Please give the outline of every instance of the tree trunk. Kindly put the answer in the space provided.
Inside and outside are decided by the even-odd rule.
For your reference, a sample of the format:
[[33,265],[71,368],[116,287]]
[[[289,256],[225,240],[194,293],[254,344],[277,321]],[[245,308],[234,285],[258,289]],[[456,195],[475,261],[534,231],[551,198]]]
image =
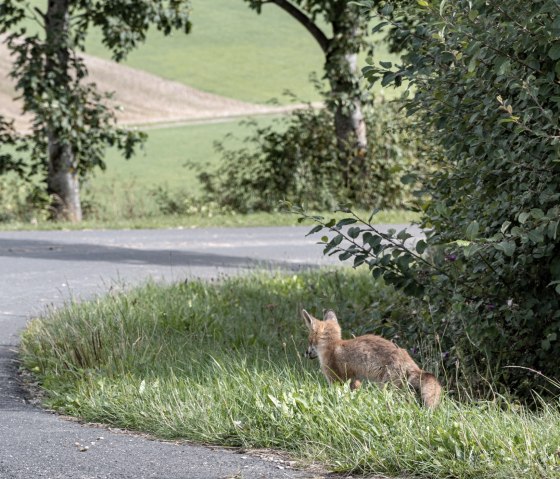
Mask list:
[[[337,99],[335,113],[335,130],[339,147],[353,147],[363,154],[367,151],[367,140],[365,120],[362,111],[362,103],[358,92],[354,93],[353,87],[345,82],[339,82],[335,78],[331,83],[332,92]],[[354,77],[356,83],[358,82],[357,69],[357,54],[347,54],[342,57],[348,72]],[[339,99],[347,96],[346,100]]]
[[48,155],[49,159],[47,183],[47,191],[52,196],[51,206],[54,212],[54,216],[56,220],[63,220],[75,223],[82,221],[82,212],[81,207],[78,175],[74,167],[74,157],[71,146],[60,144],[55,134],[50,131],[48,137]]
[[[77,222],[82,221],[82,215],[79,191],[79,178],[71,145],[60,137],[59,131],[56,125],[48,125],[48,164],[47,191],[53,197],[52,204],[55,219]],[[45,21],[47,56],[45,64],[45,75],[46,81],[51,82],[57,89],[69,91],[72,80],[68,72],[69,55],[68,40],[68,20],[69,0],[49,0]]]
[[[331,107],[334,112],[335,132],[339,149],[352,151],[352,171],[358,172],[363,171],[365,158],[367,151],[367,135],[366,126],[362,110],[362,96],[357,68],[357,60],[360,47],[358,39],[360,32],[360,20],[357,12],[346,5],[332,21],[333,34],[327,54],[325,68],[332,92]],[[347,164],[347,175],[351,174],[351,165]]]
[[305,27],[317,42],[326,56],[325,65],[326,76],[329,81],[332,93],[329,107],[334,111],[335,119],[335,131],[338,147],[342,150],[352,149],[361,169],[367,150],[367,140],[366,127],[362,111],[361,92],[357,69],[357,58],[361,47],[360,42],[360,17],[358,9],[348,5],[347,0],[339,0],[331,5],[328,15],[333,31],[333,37],[329,40],[315,22],[293,3],[287,0],[268,0],[285,11]]

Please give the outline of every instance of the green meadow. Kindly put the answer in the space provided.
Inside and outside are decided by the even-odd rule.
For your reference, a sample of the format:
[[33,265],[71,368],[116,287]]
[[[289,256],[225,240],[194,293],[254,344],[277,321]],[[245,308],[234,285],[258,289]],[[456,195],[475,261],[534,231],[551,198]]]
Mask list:
[[[321,100],[309,79],[311,73],[322,76],[324,56],[318,44],[303,27],[275,5],[264,5],[261,16],[249,9],[243,0],[193,0],[193,31],[187,35],[176,33],[168,37],[156,31],[150,32],[146,43],[130,54],[124,63],[129,66],[150,72],[156,75],[183,83],[201,90],[249,102],[263,103],[275,98],[283,104],[292,101],[282,95],[286,91],[293,92],[300,99],[306,101]],[[87,46],[88,53],[104,58],[110,58],[109,52],[101,45],[99,31],[90,36]],[[398,57],[388,53],[384,44],[376,45],[375,55],[381,60],[395,61]],[[392,89],[382,92],[388,96],[394,96]]]
[[[197,175],[203,171],[211,171],[219,166],[221,159],[214,150],[214,142],[226,140],[231,147],[239,146],[250,129],[243,120],[159,128],[153,127],[147,131],[149,136],[143,150],[131,160],[125,160],[116,149],[108,150],[106,158],[107,167],[105,171],[97,171],[84,186],[85,198],[90,200],[100,212],[101,219],[143,217],[158,215],[157,205],[154,200],[154,193],[158,188],[165,189],[171,195],[198,195],[202,191]],[[259,124],[266,125],[274,120],[266,117],[258,120]]]
[[[263,103],[275,98],[283,104],[294,100],[282,95],[288,90],[304,101],[320,100],[320,96],[309,80],[310,73],[322,75],[323,55],[315,41],[304,28],[283,11],[274,5],[265,5],[261,16],[249,9],[243,0],[193,0],[192,20],[194,27],[190,35],[175,33],[168,37],[156,31],[150,31],[147,41],[130,54],[124,64],[206,91],[249,102]],[[153,192],[158,189],[175,193],[195,195],[201,192],[197,174],[218,167],[222,158],[214,151],[214,142],[223,140],[229,135],[233,136],[227,143],[231,149],[240,143],[249,130],[239,119],[220,123],[190,124],[175,126],[145,127],[149,136],[144,149],[129,161],[122,159],[116,150],[107,150],[105,171],[96,171],[83,185],[84,208],[90,219],[115,223],[160,215]],[[87,38],[86,53],[109,59],[111,53],[102,45],[100,32],[93,29]],[[379,59],[394,59],[380,44],[375,51]],[[272,117],[261,117],[256,120],[261,126],[273,121]],[[33,0],[32,3],[43,10],[46,6],[45,0]],[[391,214],[395,221],[400,222],[406,216]],[[390,97],[394,92],[382,92]],[[30,23],[30,29],[37,28]]]
[[[323,57],[320,48],[308,33],[285,13],[273,5],[265,6],[260,16],[248,8],[246,3],[241,0],[194,0],[192,13],[193,29],[189,35],[177,33],[167,37],[156,31],[150,32],[146,43],[130,54],[125,64],[205,91],[245,101],[263,103],[275,98],[282,100],[283,91],[291,90],[304,100],[317,100],[318,96],[308,79],[311,72],[322,73]],[[88,53],[105,58],[110,58],[110,54],[100,43],[98,33],[91,36],[88,42]]]
[[[369,385],[355,392],[346,385],[328,387],[317,362],[305,359],[306,331],[299,314],[302,307],[318,315],[324,307],[336,309],[346,337],[372,330],[383,315],[397,321],[406,321],[408,313],[401,307],[403,297],[380,282],[373,283],[369,273],[346,270],[246,276],[211,282],[191,280],[164,287],[149,284],[124,294],[115,294],[90,302],[70,305],[32,323],[23,336],[22,359],[25,366],[34,372],[47,393],[46,404],[62,413],[172,440],[189,440],[232,447],[281,449],[304,464],[319,462],[340,473],[440,479],[558,479],[560,472],[560,411],[557,400],[541,406],[536,412],[497,397],[494,401],[471,401],[445,397],[440,407],[433,411],[423,408],[411,392]],[[425,368],[443,375],[440,355],[417,358]],[[399,344],[407,349],[418,345]]]

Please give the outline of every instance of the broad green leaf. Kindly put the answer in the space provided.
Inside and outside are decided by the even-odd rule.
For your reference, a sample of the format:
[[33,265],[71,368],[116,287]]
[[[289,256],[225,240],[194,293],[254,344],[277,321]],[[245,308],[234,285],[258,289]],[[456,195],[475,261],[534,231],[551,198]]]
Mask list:
[[502,242],[495,244],[494,243],[494,248],[497,250],[502,252],[507,256],[511,257],[515,251],[516,247],[516,245],[514,241],[502,241]]
[[419,240],[416,244],[416,252],[421,255],[424,253],[427,248],[428,245],[427,244],[424,240]]
[[348,236],[353,239],[357,238],[359,235],[361,231],[361,228],[356,226],[357,227],[352,227],[348,229]]
[[530,216],[530,213],[528,212],[523,212],[519,214],[518,219],[519,223],[521,224],[525,224],[525,223]]
[[466,232],[466,236],[468,240],[473,240],[478,236],[479,230],[479,224],[476,220],[471,222],[467,228]]
[[559,59],[560,59],[560,42],[556,42],[548,51],[548,55],[551,59],[555,61]]
[[401,182],[402,183],[406,185],[411,184],[417,181],[417,175],[409,173],[402,176],[400,180]]
[[508,230],[512,223],[510,222],[512,221],[505,221],[502,225],[500,230],[502,234],[505,234],[507,230]]

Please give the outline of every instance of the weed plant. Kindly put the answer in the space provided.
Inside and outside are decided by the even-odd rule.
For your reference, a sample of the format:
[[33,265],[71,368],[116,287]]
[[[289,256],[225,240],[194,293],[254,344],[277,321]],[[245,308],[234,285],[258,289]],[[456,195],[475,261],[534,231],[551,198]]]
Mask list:
[[407,321],[401,296],[379,282],[374,284],[369,276],[351,271],[324,271],[285,275],[254,275],[211,282],[189,281],[166,287],[149,284],[127,293],[116,293],[94,301],[70,305],[30,324],[22,339],[22,363],[37,375],[47,393],[46,404],[58,411],[92,421],[145,432],[167,439],[185,439],[220,445],[283,449],[306,462],[318,461],[335,470],[350,473],[377,473],[436,478],[551,478],[560,476],[560,411],[557,403],[543,403],[536,412],[504,400],[458,402],[447,397],[436,411],[425,410],[410,392],[370,385],[352,393],[346,385],[328,388],[317,363],[301,357],[306,345],[306,331],[298,313],[302,307],[320,315],[323,308],[334,308],[345,323],[347,336],[356,331],[362,315],[366,325],[373,306],[399,321]]

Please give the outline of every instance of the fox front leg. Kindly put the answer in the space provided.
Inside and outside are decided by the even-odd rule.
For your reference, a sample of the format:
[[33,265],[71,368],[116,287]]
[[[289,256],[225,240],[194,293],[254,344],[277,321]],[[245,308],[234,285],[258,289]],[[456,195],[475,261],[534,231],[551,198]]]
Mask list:
[[359,389],[361,386],[362,382],[358,379],[352,379],[350,383],[350,389],[352,390]]

